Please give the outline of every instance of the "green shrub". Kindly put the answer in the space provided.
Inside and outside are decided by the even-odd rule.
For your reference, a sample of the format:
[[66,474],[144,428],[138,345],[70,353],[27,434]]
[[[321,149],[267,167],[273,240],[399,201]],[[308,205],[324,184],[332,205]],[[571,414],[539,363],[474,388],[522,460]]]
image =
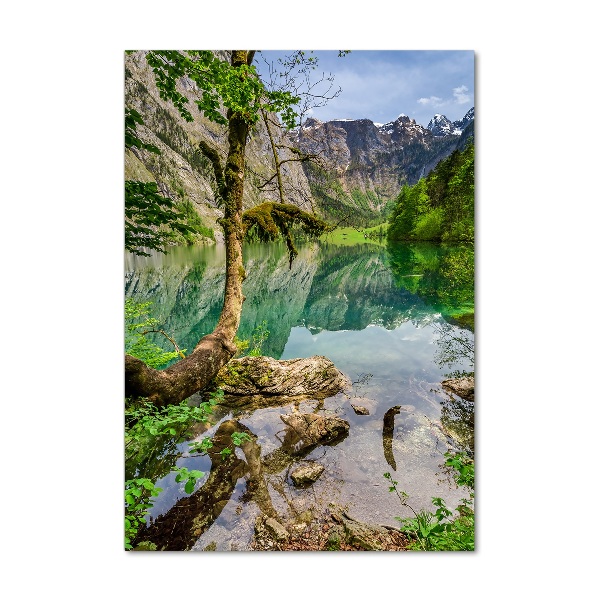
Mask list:
[[455,453],[447,452],[445,466],[453,471],[453,476],[457,485],[467,487],[470,491],[470,499],[463,499],[457,508],[455,516],[447,507],[443,499],[436,497],[432,498],[432,504],[437,508],[435,512],[424,510],[417,512],[407,503],[408,495],[404,492],[397,489],[397,481],[392,480],[390,472],[383,475],[391,483],[389,491],[397,494],[402,504],[410,509],[415,516],[409,519],[396,517],[402,524],[401,530],[413,539],[407,548],[411,550],[434,551],[474,551],[475,547],[474,518],[474,462],[464,453]]

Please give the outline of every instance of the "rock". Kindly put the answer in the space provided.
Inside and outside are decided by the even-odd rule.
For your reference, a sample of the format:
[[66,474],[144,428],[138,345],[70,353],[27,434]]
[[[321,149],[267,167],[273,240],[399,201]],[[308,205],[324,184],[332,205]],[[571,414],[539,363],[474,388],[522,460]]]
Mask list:
[[339,506],[331,504],[332,514],[333,519],[343,527],[343,534],[345,542],[353,546],[372,551],[385,550],[405,545],[406,541],[405,535],[395,528],[367,524],[356,520],[351,517]]
[[369,410],[365,407],[360,405],[354,404],[351,403],[351,406],[356,414],[359,415],[368,415],[370,414]]
[[461,377],[463,378],[450,379],[442,381],[442,385],[446,390],[454,393],[465,400],[471,401],[475,401],[475,387],[474,376]]
[[[221,228],[217,226],[217,218],[224,216],[218,208],[213,181],[214,176],[210,168],[199,167],[195,150],[201,140],[208,142],[223,156],[227,153],[227,128],[197,114],[193,122],[184,121],[173,103],[160,97],[155,77],[145,58],[147,51],[142,50],[125,55],[125,100],[127,107],[138,110],[143,116],[144,123],[138,126],[136,132],[143,141],[158,146],[161,151],[161,155],[145,152],[137,153],[136,164],[128,158],[125,163],[127,179],[156,181],[172,190],[179,190],[192,204],[200,214],[205,225],[214,229],[215,238],[223,239]],[[280,149],[280,160],[288,159],[285,165],[286,201],[304,207],[311,192],[300,161],[288,161],[295,156],[289,148],[288,135],[283,128],[272,123],[270,128],[275,142]],[[269,137],[265,124],[259,120],[247,145],[245,156],[245,163],[248,170],[267,178],[275,171]],[[243,194],[243,207],[251,207],[265,200],[279,200],[278,189],[259,188],[253,177],[246,177]],[[184,78],[178,84],[178,91],[193,104],[197,93],[196,85]],[[231,56],[224,52],[216,51],[218,58],[229,62]],[[138,172],[144,170],[145,179],[141,178]]]
[[366,396],[353,396],[349,398],[350,403],[353,407],[357,405],[366,409],[369,414],[374,414],[377,410],[378,405],[378,401],[375,400]]
[[310,413],[293,413],[291,414],[280,415],[281,420],[287,425],[293,429],[298,436],[304,443],[304,448],[314,445],[330,443],[349,433],[349,423],[337,417],[329,416],[322,416]]
[[289,536],[288,531],[279,522],[272,518],[268,518],[264,521],[264,525],[266,529],[273,537],[277,541],[281,541],[286,540]]
[[324,466],[317,463],[312,463],[298,467],[290,475],[290,476],[295,486],[301,486],[313,483],[320,477],[324,470]]
[[280,405],[303,399],[322,399],[334,395],[350,385],[349,379],[328,359],[322,356],[278,361],[268,356],[258,356],[231,360],[219,373],[213,382],[225,392],[225,397],[221,403],[226,406],[240,408],[256,408]]

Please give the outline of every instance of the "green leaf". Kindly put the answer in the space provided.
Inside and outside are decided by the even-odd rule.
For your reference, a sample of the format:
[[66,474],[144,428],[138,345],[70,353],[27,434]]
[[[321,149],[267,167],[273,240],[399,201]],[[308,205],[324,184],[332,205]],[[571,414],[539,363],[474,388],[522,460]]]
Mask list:
[[185,492],[189,494],[190,494],[193,492],[195,485],[195,480],[191,479],[185,484]]

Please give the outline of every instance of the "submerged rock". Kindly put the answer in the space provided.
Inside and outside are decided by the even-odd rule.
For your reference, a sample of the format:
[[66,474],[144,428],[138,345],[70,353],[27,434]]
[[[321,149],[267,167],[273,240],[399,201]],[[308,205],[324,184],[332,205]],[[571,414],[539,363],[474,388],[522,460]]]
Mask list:
[[453,379],[449,379],[442,381],[443,388],[453,393],[466,400],[471,401],[475,401],[475,388],[474,375],[465,377]]
[[287,404],[291,401],[306,399],[322,399],[334,395],[350,385],[349,379],[326,357],[320,356],[279,361],[267,356],[247,357],[231,360],[219,373],[213,382],[225,392],[225,397],[221,402],[224,406],[239,408],[257,408]]
[[264,522],[265,527],[268,532],[273,536],[275,540],[280,541],[287,539],[289,536],[289,534],[283,525],[282,526],[279,522],[272,518],[267,518]]
[[305,465],[299,467],[292,472],[290,476],[295,486],[303,486],[314,483],[324,471],[324,466],[320,464],[312,462],[312,463]]
[[337,417],[329,416],[325,416],[309,413],[291,413],[293,414],[280,415],[281,420],[293,430],[303,442],[305,447],[314,445],[330,443],[348,434],[350,426],[348,422]]

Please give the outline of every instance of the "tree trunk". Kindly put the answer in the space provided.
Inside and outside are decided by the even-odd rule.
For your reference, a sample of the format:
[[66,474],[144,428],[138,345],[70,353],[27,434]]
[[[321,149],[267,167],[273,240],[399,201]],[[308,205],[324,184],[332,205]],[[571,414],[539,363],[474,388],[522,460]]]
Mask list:
[[[245,154],[248,126],[242,114],[229,110],[227,114],[229,128],[228,133],[228,154],[225,169],[224,217],[220,222],[224,231],[226,250],[226,279],[224,301],[220,317],[214,332],[202,338],[189,356],[161,372],[151,368],[142,361],[129,355],[125,356],[125,397],[146,397],[159,406],[178,403],[207,386],[217,373],[235,355],[236,347],[233,341],[239,326],[243,302],[242,285],[245,275],[242,259],[243,228],[242,223],[242,204],[245,168]],[[232,51],[231,65],[237,67],[251,62],[253,54],[246,51]]]

